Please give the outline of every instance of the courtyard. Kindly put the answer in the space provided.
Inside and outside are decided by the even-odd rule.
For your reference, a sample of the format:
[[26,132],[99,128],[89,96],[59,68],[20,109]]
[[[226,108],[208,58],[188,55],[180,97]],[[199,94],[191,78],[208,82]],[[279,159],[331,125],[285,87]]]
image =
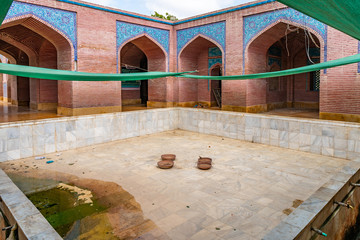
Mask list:
[[[349,161],[337,158],[323,156],[249,142],[179,130],[174,130],[71,150],[58,153],[46,154],[44,160],[35,160],[34,157],[0,164],[6,173],[24,173],[28,176],[37,177],[37,171],[46,170],[48,179],[55,178],[60,174],[71,174],[80,178],[93,179],[115,183],[131,194],[140,205],[145,218],[151,220],[159,228],[136,237],[143,239],[261,239],[297,207],[324,184]],[[177,155],[174,168],[167,170],[161,170],[155,166],[163,153],[173,153]],[[213,168],[207,171],[202,171],[196,168],[196,162],[199,155],[213,158]],[[47,159],[52,159],[54,163],[46,164]]]

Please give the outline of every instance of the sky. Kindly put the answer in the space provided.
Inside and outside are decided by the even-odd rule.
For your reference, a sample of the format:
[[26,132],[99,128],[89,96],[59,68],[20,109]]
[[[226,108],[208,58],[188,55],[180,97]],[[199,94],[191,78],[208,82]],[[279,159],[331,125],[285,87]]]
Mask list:
[[178,18],[181,19],[205,13],[212,11],[237,5],[253,1],[254,0],[85,0],[85,1],[111,7],[142,14],[147,15],[151,15],[155,11],[164,15],[167,11],[170,14],[174,15]]

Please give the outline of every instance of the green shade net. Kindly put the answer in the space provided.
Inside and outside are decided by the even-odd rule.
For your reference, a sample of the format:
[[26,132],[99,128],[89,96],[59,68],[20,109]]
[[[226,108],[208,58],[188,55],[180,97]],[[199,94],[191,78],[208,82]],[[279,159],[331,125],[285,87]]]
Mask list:
[[345,65],[360,62],[360,54],[355,55],[339,59],[321,63],[302,67],[285,70],[279,71],[270,72],[253,74],[245,75],[221,76],[208,76],[186,75],[181,75],[180,77],[192,78],[197,79],[222,80],[237,80],[254,79],[267,78],[285,76],[304,73],[316,71],[318,70],[330,68]]
[[303,13],[314,18],[359,40],[360,40],[360,0],[276,0]]
[[1,25],[6,16],[7,13],[13,1],[14,0],[0,0],[0,25]]
[[45,79],[52,80],[82,81],[132,81],[152,79],[173,76],[178,76],[184,73],[155,72],[130,73],[118,74],[89,73],[82,72],[78,72],[59,70],[50,69],[26,66],[9,64],[0,63],[0,73],[3,73],[18,76],[24,77]]

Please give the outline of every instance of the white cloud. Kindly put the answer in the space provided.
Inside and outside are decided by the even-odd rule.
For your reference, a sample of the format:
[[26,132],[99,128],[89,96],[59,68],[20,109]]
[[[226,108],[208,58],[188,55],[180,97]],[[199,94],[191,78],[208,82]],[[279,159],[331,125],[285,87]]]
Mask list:
[[139,13],[147,15],[156,11],[162,14],[168,13],[174,15],[180,19],[194,16],[199,14],[203,14],[208,12],[213,11],[232,6],[238,5],[244,3],[252,1],[250,0],[120,0],[85,0],[85,1],[106,6],[108,6],[120,9]]
[[112,7],[117,8],[119,8],[119,1],[115,0],[84,0],[87,2],[94,3],[100,5]]
[[180,0],[182,1],[176,0],[146,0],[146,6],[151,12],[156,11],[163,14],[167,12],[178,17],[179,19],[189,17],[196,15],[205,13],[240,4],[247,2],[250,2],[250,0]]

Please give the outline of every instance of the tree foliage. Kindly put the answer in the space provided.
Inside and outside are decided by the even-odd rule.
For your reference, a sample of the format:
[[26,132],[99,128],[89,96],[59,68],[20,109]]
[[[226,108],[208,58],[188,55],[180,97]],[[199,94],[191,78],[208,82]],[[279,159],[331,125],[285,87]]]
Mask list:
[[179,19],[175,16],[171,14],[167,13],[166,12],[165,16],[155,11],[153,12],[155,13],[150,16],[155,17],[167,20],[174,21],[178,20]]

